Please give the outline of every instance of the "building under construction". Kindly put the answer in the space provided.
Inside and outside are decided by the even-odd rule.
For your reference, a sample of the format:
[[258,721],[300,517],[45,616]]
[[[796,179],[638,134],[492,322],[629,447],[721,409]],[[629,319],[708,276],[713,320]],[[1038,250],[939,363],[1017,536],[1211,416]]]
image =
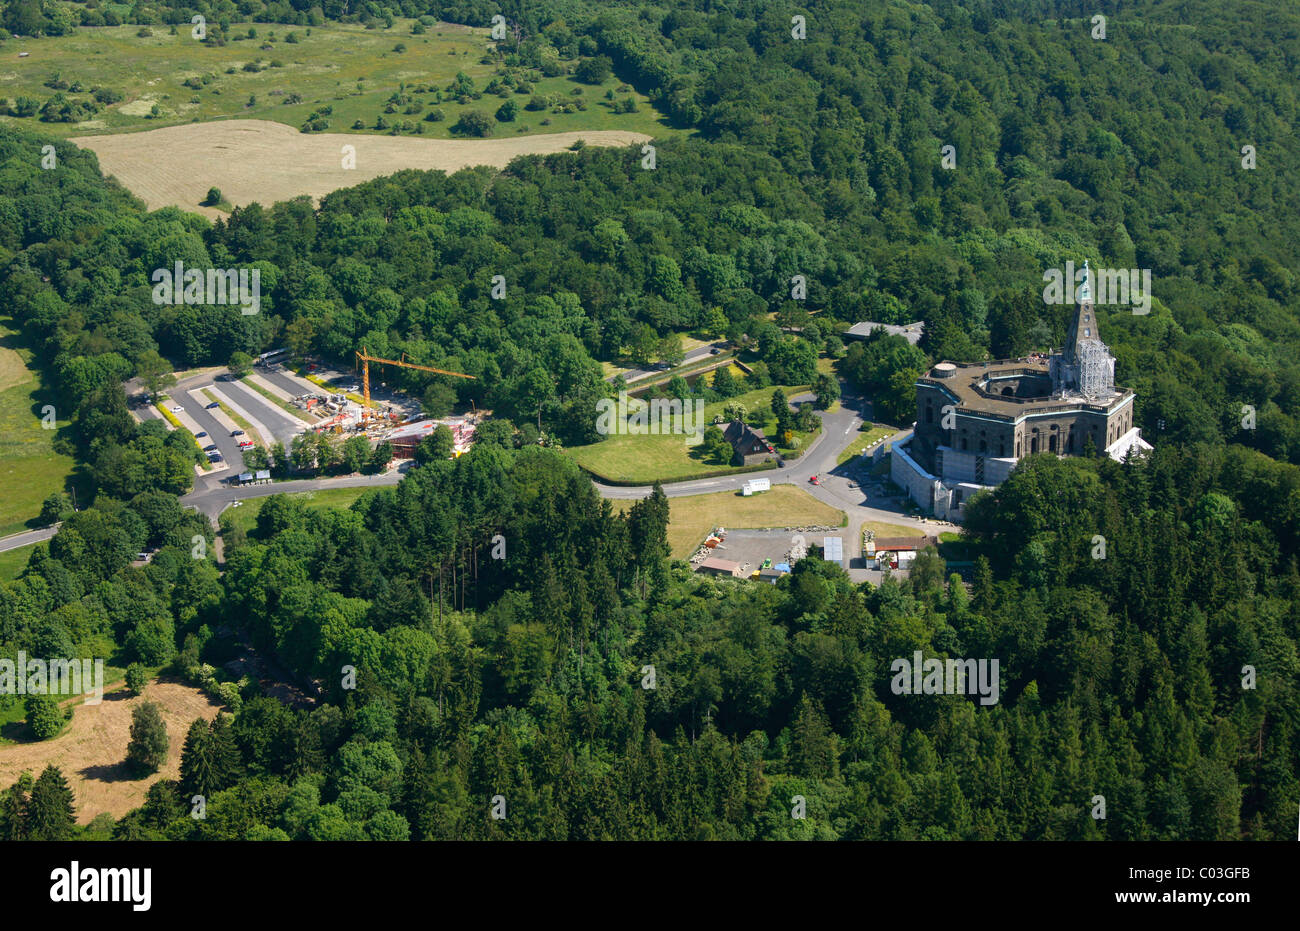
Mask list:
[[419,443],[441,425],[447,426],[452,432],[454,455],[459,456],[470,447],[477,426],[485,413],[438,419],[428,419],[421,415],[412,416],[411,405],[398,402],[382,404],[371,398],[369,366],[372,362],[468,379],[474,377],[408,362],[404,358],[396,360],[372,356],[363,349],[356,354],[362,370],[363,395],[360,402],[345,392],[335,393],[323,388],[321,393],[304,394],[294,399],[295,405],[321,419],[307,428],[319,434],[342,435],[364,434],[374,445],[385,441],[392,444],[396,459],[412,458]]

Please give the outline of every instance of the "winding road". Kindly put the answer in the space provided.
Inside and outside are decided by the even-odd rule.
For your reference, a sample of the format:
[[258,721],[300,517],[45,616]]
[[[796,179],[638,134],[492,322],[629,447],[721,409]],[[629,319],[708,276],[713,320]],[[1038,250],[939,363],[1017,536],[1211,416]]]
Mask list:
[[[819,412],[823,430],[799,458],[786,461],[783,468],[755,473],[663,484],[664,493],[669,498],[737,490],[755,476],[769,478],[773,484],[793,484],[824,503],[845,512],[849,521],[843,532],[846,553],[859,554],[862,524],[868,522],[899,525],[899,536],[911,536],[957,528],[942,521],[928,520],[925,526],[905,512],[903,498],[889,495],[871,490],[872,482],[865,488],[859,484],[853,459],[837,465],[837,457],[855,438],[862,424],[870,421],[870,404],[864,397],[850,392],[847,385],[841,382],[842,395],[839,409],[834,412]],[[613,499],[640,499],[650,494],[654,486],[614,486],[592,479],[602,496]],[[789,398],[792,404],[813,400],[813,395],[806,393]],[[899,440],[910,434],[910,428],[887,438],[886,443]],[[852,569],[849,575],[855,579],[868,570]],[[820,484],[814,485],[809,480],[812,475],[818,475]]]
[[[835,412],[821,412],[822,431],[800,458],[787,461],[783,468],[757,473],[777,484],[794,484],[821,501],[849,515],[845,535],[848,551],[856,554],[863,522],[891,523],[900,526],[900,536],[920,532],[919,522],[905,513],[903,499],[859,486],[852,460],[840,465],[835,462],[841,451],[853,441],[861,425],[869,419],[869,402],[843,385],[840,406]],[[227,480],[238,471],[234,467],[219,474],[197,476],[194,489],[179,499],[182,505],[200,511],[215,525],[219,514],[234,502],[277,494],[352,487],[378,487],[398,484],[410,466],[409,462],[382,474],[283,481],[265,485],[231,486]],[[677,497],[737,490],[756,474],[742,473],[734,476],[666,483],[662,486],[667,497]],[[206,410],[186,401],[187,412],[206,428],[224,454],[240,455],[234,444]],[[0,552],[47,541],[55,534],[57,526],[19,533],[0,539]],[[651,493],[652,486],[611,486],[592,479],[602,496],[612,499],[642,499]],[[186,388],[213,383],[211,372],[184,380],[173,389],[173,397],[186,398]],[[932,533],[951,524],[930,520],[924,528]],[[147,416],[162,416],[148,405],[141,410]],[[791,397],[792,404],[811,399],[810,394]],[[809,480],[812,475],[819,476],[820,484],[814,485]],[[908,433],[904,430],[890,439],[900,439]]]

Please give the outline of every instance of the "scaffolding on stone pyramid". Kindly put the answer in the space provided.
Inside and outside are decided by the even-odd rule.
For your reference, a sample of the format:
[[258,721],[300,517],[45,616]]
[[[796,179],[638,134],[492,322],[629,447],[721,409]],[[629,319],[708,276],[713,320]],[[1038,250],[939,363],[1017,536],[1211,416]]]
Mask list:
[[1080,349],[1078,367],[1079,389],[1087,397],[1099,397],[1112,393],[1114,386],[1114,360],[1104,343],[1096,339],[1083,340]]

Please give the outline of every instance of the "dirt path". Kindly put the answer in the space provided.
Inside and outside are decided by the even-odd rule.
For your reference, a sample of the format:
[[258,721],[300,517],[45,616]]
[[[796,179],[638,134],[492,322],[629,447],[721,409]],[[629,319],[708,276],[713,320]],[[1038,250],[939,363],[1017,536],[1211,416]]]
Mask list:
[[[590,145],[623,146],[648,141],[650,137],[631,131],[607,130],[521,135],[491,139],[453,140],[357,134],[303,134],[284,124],[259,120],[224,120],[138,132],[74,138],[70,141],[97,154],[104,175],[114,176],[152,210],[171,205],[216,218],[225,215],[214,208],[199,207],[210,187],[218,187],[231,205],[243,206],[255,201],[264,205],[306,194],[317,200],[327,193],[405,169],[438,169],[449,173],[474,165],[506,166],[517,155],[561,152],[581,137]],[[343,169],[343,146],[355,148],[355,168]]]
[[[25,769],[37,776],[50,762],[61,769],[73,792],[79,824],[85,824],[104,811],[117,818],[143,803],[149,787],[160,778],[178,778],[184,736],[195,718],[213,719],[221,708],[199,690],[175,681],[153,681],[141,696],[135,698],[121,686],[105,693],[101,705],[85,705],[77,698],[72,722],[64,732],[53,740],[0,745],[0,789],[7,789]],[[160,704],[170,743],[167,763],[159,772],[141,779],[134,778],[124,766],[133,706],[147,700]],[[25,734],[25,723],[12,726],[12,731]]]

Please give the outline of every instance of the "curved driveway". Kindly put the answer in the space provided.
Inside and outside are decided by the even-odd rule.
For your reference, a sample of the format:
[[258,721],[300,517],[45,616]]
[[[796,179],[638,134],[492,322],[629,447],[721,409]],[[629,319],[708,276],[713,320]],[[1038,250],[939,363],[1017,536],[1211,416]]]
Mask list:
[[[900,526],[900,537],[952,526],[932,519],[923,529],[918,520],[905,514],[901,498],[869,493],[858,484],[854,459],[838,465],[836,460],[842,450],[852,442],[860,426],[869,419],[869,403],[860,395],[851,393],[842,381],[841,409],[833,413],[820,412],[822,431],[800,458],[786,461],[784,468],[738,475],[663,484],[664,494],[670,498],[724,491],[739,491],[745,482],[755,477],[769,478],[773,484],[790,484],[801,488],[819,500],[846,513],[849,522],[844,531],[847,551],[855,556],[860,554],[861,527],[864,522],[892,523]],[[603,497],[614,499],[640,499],[650,494],[654,486],[616,486],[592,479]],[[789,398],[794,403],[813,399],[809,393]],[[814,485],[809,480],[812,475],[818,475],[821,484]],[[906,430],[894,435],[893,439],[906,435]]]
[[[849,515],[845,531],[849,552],[858,554],[861,525],[866,521],[897,524],[902,531],[920,532],[919,521],[904,514],[902,499],[873,494],[857,485],[853,459],[837,466],[836,457],[853,439],[866,417],[869,405],[862,396],[849,393],[844,385],[840,409],[833,413],[820,412],[823,430],[800,458],[788,461],[783,468],[757,473],[777,484],[793,484],[825,503]],[[276,482],[268,485],[231,486],[225,482],[229,474],[197,476],[194,490],[180,498],[181,503],[206,515],[215,525],[218,515],[235,501],[278,494],[348,487],[377,487],[397,484],[411,466],[404,464],[396,470],[379,474]],[[737,490],[756,473],[743,473],[733,476],[668,483],[662,486],[668,498]],[[591,479],[603,497],[614,499],[640,499],[650,494],[653,486],[613,486]],[[54,533],[54,527],[17,534],[0,540],[0,552],[49,539]],[[211,374],[190,379],[173,389],[176,394],[191,382],[196,385],[211,381]],[[226,431],[209,431],[220,447]],[[927,529],[951,525],[929,520]],[[806,394],[791,398],[792,403],[812,398]],[[818,474],[821,484],[811,485],[809,477]],[[200,408],[199,416],[212,417]]]

